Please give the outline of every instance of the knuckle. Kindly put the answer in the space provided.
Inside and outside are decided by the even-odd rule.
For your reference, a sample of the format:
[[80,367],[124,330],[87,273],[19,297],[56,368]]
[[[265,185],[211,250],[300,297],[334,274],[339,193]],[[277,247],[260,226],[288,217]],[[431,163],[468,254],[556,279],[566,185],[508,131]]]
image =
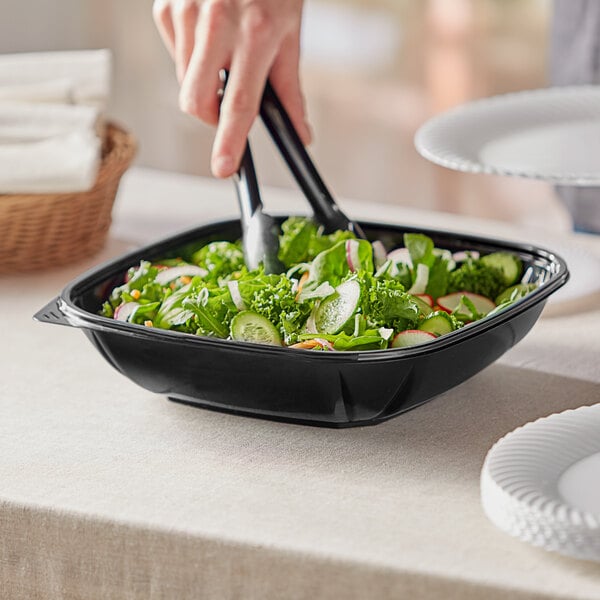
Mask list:
[[177,16],[181,18],[185,18],[193,16],[197,13],[197,4],[195,0],[176,0],[173,6],[173,11]]
[[247,114],[257,112],[254,101],[246,91],[242,89],[243,90],[237,90],[229,97],[227,104],[227,108],[232,112],[236,114]]
[[159,23],[163,23],[169,18],[170,14],[170,7],[169,3],[163,0],[155,0],[152,7],[152,14],[155,22]]
[[202,18],[207,20],[211,25],[219,25],[230,18],[231,10],[231,4],[230,0],[206,0],[202,3],[201,10]]
[[190,94],[183,89],[179,96],[179,107],[182,112],[198,118],[207,123],[213,123],[216,119],[214,103],[210,102],[208,99]]
[[246,35],[255,40],[261,40],[270,37],[274,28],[273,18],[263,7],[254,3],[249,5],[244,14],[243,25],[243,29]]

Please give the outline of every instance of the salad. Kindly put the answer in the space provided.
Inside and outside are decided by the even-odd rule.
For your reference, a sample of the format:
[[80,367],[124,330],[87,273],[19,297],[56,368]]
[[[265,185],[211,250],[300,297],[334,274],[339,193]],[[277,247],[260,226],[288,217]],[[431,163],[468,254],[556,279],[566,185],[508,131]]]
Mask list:
[[125,283],[112,290],[101,311],[104,316],[139,325],[183,332],[189,334],[319,351],[359,351],[407,347],[429,342],[504,309],[536,288],[536,284],[520,283],[524,266],[518,256],[507,252],[498,252],[481,256],[476,251],[452,253],[446,249],[437,248],[428,236],[418,233],[404,234],[404,247],[387,252],[381,242],[358,239],[349,230],[325,234],[311,219],[293,216],[282,223],[279,256],[287,271],[281,274],[267,274],[260,268],[251,272],[246,268],[240,242],[214,241],[181,257],[152,262],[144,260],[128,270]]

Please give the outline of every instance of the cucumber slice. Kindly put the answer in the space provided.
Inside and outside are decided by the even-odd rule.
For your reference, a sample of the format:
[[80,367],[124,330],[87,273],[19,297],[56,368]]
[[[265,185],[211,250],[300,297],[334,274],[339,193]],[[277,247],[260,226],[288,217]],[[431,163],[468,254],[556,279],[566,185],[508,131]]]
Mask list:
[[318,332],[329,334],[335,334],[341,331],[346,324],[352,319],[358,307],[360,296],[360,284],[355,280],[351,279],[337,286],[336,293],[322,301],[317,310],[315,316],[315,324]]
[[513,299],[516,300],[521,298],[525,296],[530,292],[537,288],[537,284],[530,283],[528,284],[517,284],[510,287],[503,291],[495,300],[496,304],[499,305],[510,300],[515,293],[515,295]]
[[421,344],[435,340],[436,336],[433,334],[428,332],[417,330],[406,330],[397,334],[394,338],[391,345],[392,348],[398,348],[409,347]]
[[470,312],[467,306],[466,308],[462,302],[463,295],[471,301],[480,315],[485,315],[495,308],[495,303],[487,297],[467,291],[457,291],[437,299],[438,306],[448,313],[463,312]]
[[281,338],[277,329],[268,319],[252,311],[244,311],[237,314],[232,320],[230,328],[231,335],[233,340],[264,344],[278,346],[282,345]]
[[496,268],[502,273],[504,284],[509,286],[517,282],[521,275],[523,267],[522,262],[518,257],[513,254],[505,252],[497,252],[483,256],[479,261],[486,266]]
[[455,328],[452,319],[448,313],[443,311],[437,311],[421,322],[418,328],[419,330],[435,334],[439,336],[452,332]]

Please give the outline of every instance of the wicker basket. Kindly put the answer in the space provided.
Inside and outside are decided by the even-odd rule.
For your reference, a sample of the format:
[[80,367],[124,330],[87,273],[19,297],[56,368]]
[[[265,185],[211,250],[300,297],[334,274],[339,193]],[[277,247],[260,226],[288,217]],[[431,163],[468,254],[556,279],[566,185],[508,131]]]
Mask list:
[[71,263],[94,254],[102,248],[106,240],[111,221],[111,213],[120,179],[130,164],[135,154],[136,146],[133,136],[115,124],[109,123],[106,128],[102,160],[97,179],[93,188],[85,192],[57,194],[40,194],[0,195],[0,273],[10,273],[43,269]]

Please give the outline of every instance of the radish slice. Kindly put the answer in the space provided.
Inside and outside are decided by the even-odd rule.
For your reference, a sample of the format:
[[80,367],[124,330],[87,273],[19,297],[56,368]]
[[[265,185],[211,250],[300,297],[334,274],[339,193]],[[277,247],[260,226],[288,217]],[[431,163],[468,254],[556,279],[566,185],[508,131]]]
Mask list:
[[377,241],[372,242],[373,255],[374,259],[374,264],[376,269],[382,266],[386,261],[388,257],[385,248],[383,244],[380,240],[375,240]]
[[347,263],[349,267],[350,271],[355,272],[358,268],[360,264],[360,259],[358,251],[359,247],[359,241],[352,239],[346,240],[346,255]]
[[413,295],[424,294],[428,283],[429,273],[429,267],[421,263],[417,265],[415,281],[409,290],[407,290],[408,293]]
[[321,346],[328,349],[328,350],[335,351],[333,344],[327,340],[320,338],[314,338],[313,337],[314,341],[318,342]]
[[494,302],[485,296],[466,291],[458,291],[436,299],[441,309],[449,313],[455,312],[461,305],[461,300],[463,296],[467,297],[473,304],[479,314],[484,315],[488,314],[496,306]]
[[431,333],[419,330],[408,330],[398,333],[393,340],[391,346],[394,348],[399,348],[415,346],[435,340],[436,336]]
[[409,251],[407,248],[400,248],[392,251],[387,255],[388,259],[391,259],[395,264],[400,263],[406,264],[408,267],[412,268],[413,266]]
[[239,285],[237,280],[232,280],[227,283],[228,288],[230,292],[231,297],[234,304],[239,311],[243,311],[246,310],[246,306],[242,297],[239,290]]
[[418,297],[428,304],[432,309],[434,305],[434,301],[431,295],[422,293],[418,294],[413,294]]
[[479,259],[480,255],[479,251],[462,251],[458,252],[452,253],[452,257],[455,262],[462,262],[466,261],[469,257],[475,260]]
[[140,305],[140,303],[131,301],[133,302],[127,302],[120,305],[115,309],[113,318],[116,320],[127,322],[137,309]]
[[189,277],[198,276],[204,277],[209,273],[204,269],[195,265],[181,265],[183,266],[171,267],[159,272],[155,278],[156,283],[163,285],[167,284],[176,279],[183,276],[191,276]]

